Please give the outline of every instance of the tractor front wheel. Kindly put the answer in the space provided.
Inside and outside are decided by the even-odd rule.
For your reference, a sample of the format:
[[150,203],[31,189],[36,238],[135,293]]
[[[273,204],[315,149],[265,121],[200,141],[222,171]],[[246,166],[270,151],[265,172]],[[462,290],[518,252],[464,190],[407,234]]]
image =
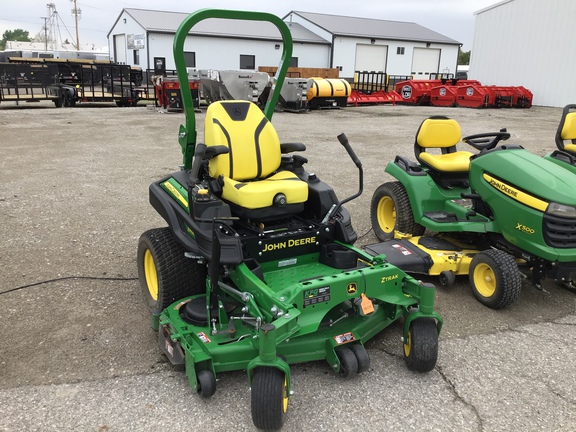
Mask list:
[[288,400],[286,376],[282,371],[274,367],[257,367],[254,371],[251,389],[251,405],[252,419],[255,426],[259,429],[270,431],[277,430],[281,428],[285,420],[288,406]]
[[376,236],[382,241],[393,239],[395,230],[404,233],[416,236],[424,234],[426,228],[415,222],[409,198],[405,188],[399,181],[382,184],[377,188],[372,197],[370,213],[372,227]]
[[160,312],[172,303],[185,297],[205,292],[206,274],[206,267],[185,257],[185,250],[175,239],[170,228],[157,228],[144,232],[139,239],[137,259],[139,279],[147,306],[151,312]]
[[357,357],[353,351],[350,348],[344,347],[336,350],[336,354],[340,361],[340,369],[339,373],[342,378],[349,379],[354,377],[359,371],[359,362]]
[[410,323],[407,337],[403,344],[404,358],[408,369],[417,372],[427,372],[433,369],[436,365],[438,354],[438,332],[435,320],[431,318],[418,318]]
[[476,299],[484,305],[493,309],[501,309],[513,303],[518,297],[520,293],[522,284],[521,275],[517,265],[513,257],[509,254],[503,251],[494,249],[490,249],[481,252],[475,255],[471,262],[469,272],[469,278],[473,293]]

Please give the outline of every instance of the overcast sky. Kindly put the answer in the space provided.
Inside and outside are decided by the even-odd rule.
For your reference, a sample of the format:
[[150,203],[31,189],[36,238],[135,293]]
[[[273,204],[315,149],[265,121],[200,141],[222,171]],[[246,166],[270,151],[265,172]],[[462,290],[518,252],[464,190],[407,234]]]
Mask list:
[[[93,44],[97,47],[107,47],[107,34],[123,8],[132,8],[184,12],[189,12],[206,7],[215,8],[251,10],[273,13],[281,18],[292,10],[310,12],[409,22],[414,22],[462,43],[464,52],[472,48],[475,19],[473,13],[500,1],[498,0],[366,0],[362,1],[344,0],[293,0],[289,1],[269,0],[244,0],[243,2],[227,0],[137,0],[119,1],[113,0],[77,0],[77,5],[81,10],[81,18],[79,22],[79,37],[81,45]],[[60,19],[59,31],[62,39],[75,40],[75,26],[72,12],[74,0],[0,0],[0,36],[7,30],[21,29],[28,30],[31,38],[43,30],[44,18],[48,16],[47,3],[54,3]]]

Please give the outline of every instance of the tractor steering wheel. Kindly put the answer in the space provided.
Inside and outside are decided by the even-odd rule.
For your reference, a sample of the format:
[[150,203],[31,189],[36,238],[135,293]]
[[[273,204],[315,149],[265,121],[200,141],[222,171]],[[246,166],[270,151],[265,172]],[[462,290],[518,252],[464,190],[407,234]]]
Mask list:
[[497,132],[484,133],[466,136],[462,140],[468,144],[479,150],[491,149],[495,147],[499,141],[503,141],[510,138],[510,133],[506,132],[506,129],[503,129]]

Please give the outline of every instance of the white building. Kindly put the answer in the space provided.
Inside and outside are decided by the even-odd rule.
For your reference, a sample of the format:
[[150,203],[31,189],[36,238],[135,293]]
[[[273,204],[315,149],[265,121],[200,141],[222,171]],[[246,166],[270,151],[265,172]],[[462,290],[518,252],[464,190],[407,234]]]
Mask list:
[[576,16],[576,0],[505,0],[475,13],[475,30],[471,57],[469,77],[477,80],[486,85],[523,86],[531,90],[534,96],[533,104],[547,106],[562,107],[570,103],[576,103],[576,81],[570,78],[576,75],[576,57],[574,53],[573,42],[576,38],[576,27],[574,23]]
[[293,11],[283,18],[286,22],[299,24],[331,43],[332,55],[328,67],[339,67],[342,77],[352,77],[355,71],[383,71],[391,75],[411,75],[416,79],[428,79],[431,73],[456,73],[460,43],[415,23],[370,19]]
[[[379,71],[394,75],[412,75],[417,79],[428,78],[430,73],[455,73],[460,43],[417,24],[400,22],[292,11],[283,18],[290,28],[294,42],[292,66],[312,68],[340,68],[340,77],[351,78],[357,70]],[[281,41],[280,33],[271,23],[256,21],[248,23],[240,20],[209,19],[200,22],[192,28],[185,45],[185,58],[187,66],[202,69],[256,69],[261,66],[277,66]],[[110,55],[113,61],[140,66],[144,69],[154,69],[156,64],[163,64],[166,69],[175,69],[172,50],[175,31],[188,14],[126,8],[120,14],[108,34]]]

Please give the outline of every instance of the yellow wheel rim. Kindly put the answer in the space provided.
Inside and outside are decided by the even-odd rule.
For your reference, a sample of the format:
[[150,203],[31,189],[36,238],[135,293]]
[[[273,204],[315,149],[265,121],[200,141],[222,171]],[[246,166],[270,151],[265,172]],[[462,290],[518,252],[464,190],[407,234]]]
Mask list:
[[377,206],[377,217],[378,223],[380,227],[385,233],[389,233],[393,232],[396,224],[396,211],[395,206],[393,200],[388,196],[384,196],[386,197],[381,198]]
[[410,356],[411,348],[411,333],[412,332],[408,331],[408,334],[403,346],[404,348],[404,353],[406,357],[408,357]]
[[479,263],[476,267],[474,271],[474,284],[478,293],[482,296],[486,298],[493,296],[496,290],[497,283],[496,276],[493,270],[489,265],[484,263]]
[[287,382],[286,377],[285,377],[283,389],[283,393],[282,406],[283,413],[287,413],[288,403],[287,386]]
[[153,256],[149,249],[146,249],[144,256],[144,270],[146,282],[150,296],[156,301],[158,300],[158,294],[159,288],[156,268]]

